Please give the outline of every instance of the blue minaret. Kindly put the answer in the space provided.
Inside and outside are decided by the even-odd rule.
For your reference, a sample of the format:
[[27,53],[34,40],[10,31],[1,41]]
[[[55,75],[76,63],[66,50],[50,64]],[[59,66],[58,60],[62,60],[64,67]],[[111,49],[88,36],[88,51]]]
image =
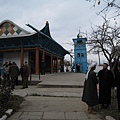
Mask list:
[[86,44],[87,38],[85,38],[79,37],[79,33],[77,36],[77,38],[73,39],[74,45],[74,61],[75,65],[74,63],[75,68],[75,72],[79,72],[86,73],[88,68],[87,67],[87,57]]

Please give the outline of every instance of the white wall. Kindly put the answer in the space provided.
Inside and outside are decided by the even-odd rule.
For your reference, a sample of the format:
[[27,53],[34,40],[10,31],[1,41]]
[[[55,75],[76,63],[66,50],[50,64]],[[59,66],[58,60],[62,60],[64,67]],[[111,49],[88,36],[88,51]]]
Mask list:
[[24,61],[27,61],[28,63],[28,52],[24,52]]
[[[9,53],[4,53],[4,56],[3,63],[11,61],[11,62],[15,62],[18,66],[19,68],[20,66],[20,52],[7,52]],[[28,61],[28,52],[24,52],[24,61]]]

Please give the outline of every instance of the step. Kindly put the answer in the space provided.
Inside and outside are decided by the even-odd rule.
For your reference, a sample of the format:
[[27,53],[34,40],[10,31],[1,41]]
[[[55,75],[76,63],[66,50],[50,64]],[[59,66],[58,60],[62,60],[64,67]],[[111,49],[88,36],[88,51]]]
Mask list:
[[58,84],[60,85],[56,84],[46,84],[38,83],[37,86],[39,88],[83,88],[83,85],[62,85]]
[[[35,81],[28,81],[28,85],[36,85],[41,82],[43,81],[37,81],[33,80]],[[18,82],[19,85],[22,85],[22,81],[20,79]]]

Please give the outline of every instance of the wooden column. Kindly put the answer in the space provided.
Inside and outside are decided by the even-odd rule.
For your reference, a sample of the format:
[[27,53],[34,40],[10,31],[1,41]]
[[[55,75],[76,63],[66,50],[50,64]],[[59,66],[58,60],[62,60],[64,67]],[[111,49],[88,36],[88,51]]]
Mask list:
[[45,61],[45,52],[46,51],[42,50],[42,61]]
[[20,68],[23,64],[24,62],[24,48],[21,48],[20,59]]
[[51,63],[50,68],[50,73],[53,73],[53,55],[51,53],[51,58],[50,65]]
[[36,61],[35,66],[35,74],[39,74],[39,47],[36,47],[36,58],[35,63]]
[[58,56],[56,59],[56,73],[58,73]]

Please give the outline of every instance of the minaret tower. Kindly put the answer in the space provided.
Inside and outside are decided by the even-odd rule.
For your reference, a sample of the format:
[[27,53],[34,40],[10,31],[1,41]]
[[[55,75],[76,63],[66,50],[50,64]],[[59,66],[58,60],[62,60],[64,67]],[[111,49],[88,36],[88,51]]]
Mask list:
[[74,45],[74,58],[75,68],[75,72],[79,72],[86,73],[88,68],[87,67],[87,55],[86,44],[87,38],[82,38],[84,37],[80,36],[80,29],[79,32],[77,36],[77,38],[73,39]]

